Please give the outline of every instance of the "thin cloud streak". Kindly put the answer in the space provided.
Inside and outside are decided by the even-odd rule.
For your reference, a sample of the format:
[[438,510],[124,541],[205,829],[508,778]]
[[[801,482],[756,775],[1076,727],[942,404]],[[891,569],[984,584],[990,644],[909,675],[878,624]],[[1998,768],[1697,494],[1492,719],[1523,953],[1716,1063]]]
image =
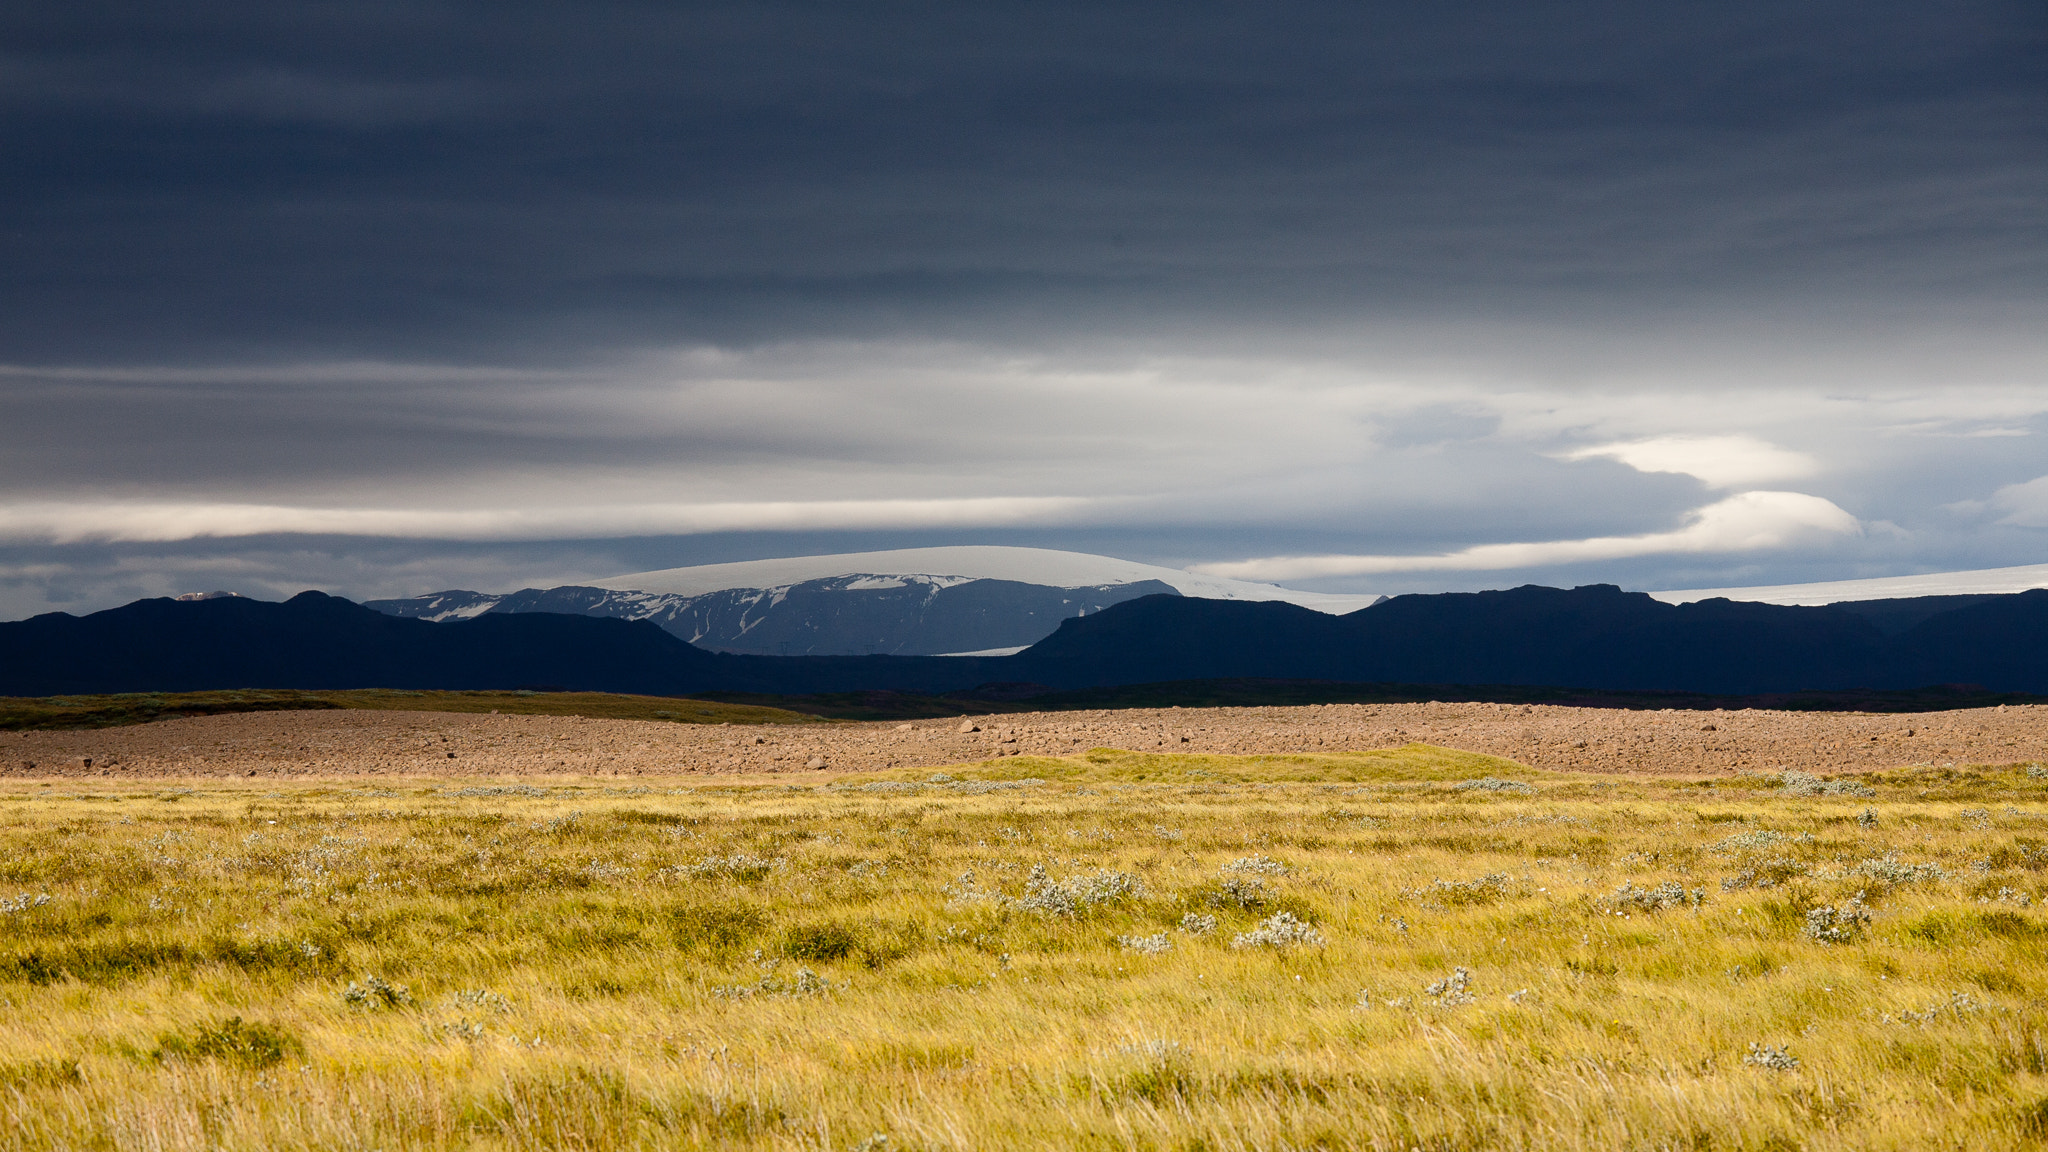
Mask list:
[[1754,491],[1739,494],[1695,511],[1686,527],[1670,532],[1566,541],[1481,545],[1440,556],[1400,556],[1342,555],[1274,557],[1190,566],[1193,572],[1239,579],[1272,581],[1429,570],[1487,571],[1515,569],[1673,553],[1736,553],[1781,547],[1815,535],[1849,535],[1861,532],[1859,520],[1825,498],[1794,492]]
[[1088,497],[984,497],[980,498],[622,505],[586,508],[439,510],[407,509],[341,509],[222,503],[43,503],[0,507],[0,540],[59,543],[100,542],[158,542],[289,533],[473,541],[533,541],[655,535],[687,535],[739,530],[758,531],[941,528],[1069,523],[1110,502]]
[[2043,476],[2024,483],[2006,486],[1994,494],[1990,502],[1991,506],[2007,514],[2001,518],[2000,523],[2026,527],[2048,528],[2048,476]]

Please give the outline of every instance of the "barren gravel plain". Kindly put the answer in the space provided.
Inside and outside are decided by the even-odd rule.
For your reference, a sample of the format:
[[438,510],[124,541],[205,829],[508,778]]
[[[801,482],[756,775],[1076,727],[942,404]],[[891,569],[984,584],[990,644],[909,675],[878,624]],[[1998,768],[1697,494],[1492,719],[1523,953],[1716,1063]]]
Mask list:
[[564,717],[351,710],[232,714],[85,731],[31,732],[0,736],[0,777],[458,775],[643,775],[837,772],[961,763],[1008,755],[1066,755],[1096,747],[1220,754],[1278,754],[1372,749],[1420,742],[1497,755],[1543,769],[1706,776],[1775,771],[1853,772],[1916,764],[2009,763],[2048,760],[2048,706],[2015,706],[1916,714],[1810,713],[1762,711],[1646,711],[1465,703],[1043,712],[914,722],[726,726]]

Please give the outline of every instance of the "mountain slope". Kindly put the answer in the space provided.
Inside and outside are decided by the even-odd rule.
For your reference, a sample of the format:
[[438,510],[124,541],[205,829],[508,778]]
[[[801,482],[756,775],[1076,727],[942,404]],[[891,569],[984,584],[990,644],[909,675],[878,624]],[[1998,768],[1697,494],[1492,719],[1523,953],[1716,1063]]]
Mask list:
[[1216,601],[1161,593],[1063,621],[1051,637],[1014,656],[991,658],[721,655],[696,649],[648,622],[550,613],[494,613],[441,623],[395,617],[313,592],[276,604],[244,599],[148,600],[82,618],[56,614],[0,625],[0,694],[30,695],[237,688],[564,688],[679,695],[710,691],[805,693],[888,689],[937,694],[999,681],[1071,689],[1197,679],[1257,678],[1670,690],[1733,694],[1976,683],[1997,691],[2048,692],[2048,589],[1971,601],[1926,616],[1892,636],[1847,607],[1792,607],[1713,600],[1677,606],[1608,586],[1402,597],[1339,618],[1285,603]]
[[1937,613],[1890,639],[1871,620],[1843,607],[1796,607],[1709,600],[1679,606],[1601,584],[1566,591],[1532,586],[1505,591],[1398,597],[1337,619],[1284,606],[1151,597],[1064,624],[1053,636],[1007,662],[1016,678],[1069,689],[1187,678],[1284,677],[1368,682],[1469,683],[1678,690],[1734,694],[1822,689],[1918,687],[1936,683],[1973,683],[2004,691],[2048,692],[2048,590],[2005,596]]
[[319,592],[304,592],[281,604],[236,597],[183,603],[153,598],[80,618],[58,613],[0,625],[0,695],[34,696],[79,693],[182,691],[231,688],[551,688],[685,695],[736,679],[715,657],[684,644],[650,624],[549,614],[492,617],[445,624],[395,618]]
[[474,618],[489,614],[560,613],[650,621],[683,640],[714,651],[765,655],[938,654],[1024,647],[1050,634],[1062,619],[1097,612],[1128,599],[1175,591],[1156,581],[1069,588],[949,576],[854,573],[768,588],[732,588],[694,595],[572,586],[495,595],[453,590],[407,599],[369,601],[366,606],[390,615],[439,621]]

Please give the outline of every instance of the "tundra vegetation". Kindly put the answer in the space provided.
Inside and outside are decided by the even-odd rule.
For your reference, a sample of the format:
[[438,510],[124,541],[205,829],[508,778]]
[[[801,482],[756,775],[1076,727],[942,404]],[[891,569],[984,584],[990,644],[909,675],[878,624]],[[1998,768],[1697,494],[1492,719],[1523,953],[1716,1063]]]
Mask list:
[[1806,778],[1622,779],[1544,773],[1488,757],[1417,745],[1370,754],[1236,758],[1095,752],[794,784],[583,780],[270,783],[10,782],[0,799],[0,1148],[551,1148],[1768,1149],[2011,1147],[2048,1136],[2047,770],[2031,765],[1889,771],[1832,790]]

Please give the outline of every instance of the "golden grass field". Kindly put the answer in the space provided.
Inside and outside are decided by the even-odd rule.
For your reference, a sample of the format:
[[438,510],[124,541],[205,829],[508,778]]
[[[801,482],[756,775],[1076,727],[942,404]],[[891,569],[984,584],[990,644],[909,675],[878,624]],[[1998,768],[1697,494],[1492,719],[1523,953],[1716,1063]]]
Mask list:
[[1093,752],[817,780],[686,780],[56,781],[0,784],[0,1147],[141,1149],[742,1148],[781,1149],[1902,1149],[2022,1147],[2048,1137],[2047,771],[2038,766],[1909,769],[1849,778],[1632,779],[1546,773],[1477,754],[1413,745],[1375,753],[1241,757]]

